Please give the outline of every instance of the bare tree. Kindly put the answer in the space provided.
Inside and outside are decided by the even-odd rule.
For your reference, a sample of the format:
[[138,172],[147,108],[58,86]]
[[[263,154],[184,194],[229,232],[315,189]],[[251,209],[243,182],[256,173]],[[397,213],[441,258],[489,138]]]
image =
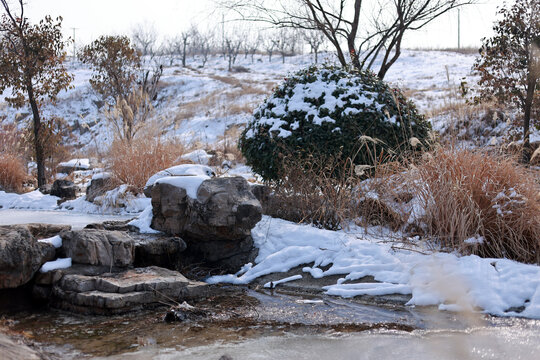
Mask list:
[[195,51],[201,56],[202,67],[204,67],[209,58],[210,55],[215,45],[215,39],[216,37],[214,31],[210,30],[207,30],[203,32],[197,32],[194,38],[194,47]]
[[224,38],[225,52],[226,57],[228,60],[228,70],[231,71],[232,69],[232,65],[234,64],[239,53],[243,42],[242,36],[237,32],[233,31],[232,33],[226,34]]
[[326,39],[323,33],[319,31],[311,30],[304,30],[303,33],[303,37],[310,47],[310,51],[314,54],[314,60],[317,65],[318,62],[318,54],[320,50],[320,48],[324,43]]
[[169,64],[169,66],[172,66],[176,57],[180,55],[178,51],[177,40],[177,38],[167,37],[163,42],[161,48],[161,52],[163,56],[167,57]]
[[148,56],[152,58],[155,56],[157,48],[156,44],[158,37],[157,32],[154,26],[147,23],[142,23],[144,24],[139,24],[134,27],[131,32],[131,36],[132,42],[135,47],[143,57]]
[[33,129],[32,133],[37,167],[38,187],[46,185],[45,162],[46,144],[44,134],[45,130],[41,107],[46,100],[55,101],[59,92],[69,87],[73,76],[67,72],[63,62],[66,55],[64,42],[61,29],[62,18],[53,19],[48,15],[37,24],[32,25],[26,17],[23,0],[18,0],[19,10],[18,14],[10,8],[7,0],[0,0],[0,4],[5,13],[0,17],[0,95],[7,88],[11,88],[11,93],[6,97],[6,101],[16,107],[30,106],[33,117]]
[[278,35],[274,40],[276,49],[281,56],[282,58],[282,63],[285,63],[285,56],[290,54],[291,53],[291,49],[292,37],[289,29],[285,28],[281,28],[278,32],[277,35]]
[[273,53],[275,52],[276,48],[276,38],[274,33],[272,32],[268,32],[263,36],[263,40],[262,44],[268,56],[269,60],[269,62],[271,62]]
[[255,21],[263,21],[281,27],[289,27],[307,30],[317,30],[322,32],[335,49],[340,63],[345,66],[349,59],[354,67],[361,69],[373,67],[377,58],[381,60],[377,74],[382,79],[401,54],[402,41],[406,32],[420,29],[441,15],[458,7],[476,2],[478,0],[380,0],[376,1],[358,0],[244,0],[221,0],[222,6],[234,10],[244,19]]
[[249,55],[251,58],[251,63],[255,62],[254,61],[254,57],[255,53],[259,50],[261,43],[262,38],[260,32],[254,33],[251,29],[247,29],[244,42],[242,46],[246,60]]

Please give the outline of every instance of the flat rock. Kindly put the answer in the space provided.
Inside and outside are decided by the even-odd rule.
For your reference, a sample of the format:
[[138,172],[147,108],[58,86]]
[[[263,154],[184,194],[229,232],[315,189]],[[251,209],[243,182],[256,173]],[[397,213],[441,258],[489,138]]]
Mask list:
[[45,224],[39,223],[32,223],[28,224],[25,224],[34,237],[37,239],[49,238],[59,234],[59,233],[63,231],[67,231],[71,230],[71,226],[69,225]]
[[124,312],[162,305],[163,303],[180,302],[185,300],[203,297],[207,295],[209,290],[209,285],[201,282],[191,281],[178,272],[153,266],[151,267],[130,269],[119,273],[107,273],[95,276],[72,274],[65,275],[59,282],[54,285],[52,293],[52,306],[78,312],[103,314]]

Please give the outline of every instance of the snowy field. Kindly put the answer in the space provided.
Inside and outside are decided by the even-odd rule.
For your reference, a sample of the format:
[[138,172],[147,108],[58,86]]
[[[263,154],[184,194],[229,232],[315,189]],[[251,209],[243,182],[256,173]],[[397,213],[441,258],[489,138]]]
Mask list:
[[[540,267],[502,259],[489,259],[428,251],[395,250],[386,240],[398,236],[388,230],[352,228],[345,232],[334,232],[265,217],[252,232],[260,253],[254,264],[247,264],[240,273],[209,278],[209,282],[223,282],[245,284],[265,274],[283,272],[300,265],[313,264],[302,271],[316,278],[338,274],[343,276],[336,284],[323,288],[326,294],[345,297],[360,295],[411,294],[410,306],[437,305],[441,310],[482,312],[500,316],[519,316],[540,319]],[[223,58],[213,58],[202,69],[196,59],[190,59],[188,68],[173,66],[165,68],[154,119],[164,137],[177,138],[202,148],[224,140],[229,130],[242,128],[253,110],[288,73],[311,64],[311,56],[305,55],[287,59],[284,65],[277,56],[270,63],[265,55],[256,57],[254,63],[242,56],[236,65],[245,67],[249,71],[229,73]],[[463,76],[471,83],[470,71],[475,56],[433,51],[406,51],[388,73],[386,80],[403,88],[416,102],[421,111],[427,113],[445,105],[452,99]],[[45,115],[61,115],[71,124],[79,152],[74,157],[110,144],[113,135],[101,117],[96,105],[97,98],[88,83],[91,72],[73,63],[68,66],[75,75],[74,88],[62,93],[56,106],[45,105]],[[150,199],[130,195],[125,186],[108,193],[102,207],[88,202],[83,197],[57,205],[58,198],[35,191],[20,195],[0,192],[0,206],[3,210],[14,209],[61,211],[68,213],[95,214],[115,213],[123,215],[143,213],[134,224],[146,229],[151,220]],[[23,110],[15,110],[5,104],[0,95],[0,117],[23,126],[30,116]],[[229,174],[239,173],[251,177],[248,167],[240,165]],[[359,284],[354,281],[368,275],[373,276],[377,282]],[[332,56],[326,55],[327,61],[332,61]]]

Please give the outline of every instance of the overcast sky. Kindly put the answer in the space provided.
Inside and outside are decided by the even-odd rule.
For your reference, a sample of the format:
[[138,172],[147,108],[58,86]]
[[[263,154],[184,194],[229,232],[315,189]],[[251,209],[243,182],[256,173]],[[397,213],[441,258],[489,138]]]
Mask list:
[[[64,19],[63,26],[66,34],[71,36],[73,32],[72,28],[76,28],[76,39],[77,45],[87,43],[103,34],[128,34],[135,25],[144,23],[153,25],[161,36],[174,36],[192,24],[202,27],[213,26],[221,21],[221,12],[215,9],[213,0],[26,0],[26,8],[27,16],[33,21],[37,21],[47,15],[57,16],[61,15]],[[495,17],[496,8],[502,4],[504,0],[485,0],[480,4],[466,7],[461,10],[461,45],[479,47],[481,37],[490,36],[493,21]],[[411,48],[436,48],[457,47],[458,29],[458,12],[454,10],[422,30],[409,33],[405,41],[405,46]]]

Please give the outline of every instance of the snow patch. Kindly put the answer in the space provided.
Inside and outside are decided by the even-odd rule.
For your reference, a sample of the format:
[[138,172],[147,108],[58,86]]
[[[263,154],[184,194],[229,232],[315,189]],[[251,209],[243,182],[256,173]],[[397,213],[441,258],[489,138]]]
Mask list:
[[66,162],[62,162],[57,166],[62,167],[78,168],[83,169],[89,169],[90,167],[90,160],[87,158],[83,158],[79,159],[72,159]]
[[148,205],[143,211],[137,218],[127,224],[134,226],[138,228],[140,233],[151,234],[159,233],[159,231],[151,228],[151,223],[153,218],[152,205]]
[[48,238],[43,239],[39,239],[38,242],[47,243],[52,245],[56,248],[60,248],[62,245],[62,238],[58,235],[56,235],[56,236]]
[[[412,251],[392,249],[392,243],[382,242],[388,238],[383,234],[375,236],[367,229],[356,228],[350,233],[328,231],[265,216],[251,232],[259,253],[254,266],[246,267],[242,273],[209,277],[207,283],[226,282],[236,284],[246,284],[261,276],[278,272],[285,272],[303,264],[314,263],[313,267],[304,267],[303,271],[311,274],[316,278],[333,275],[344,275],[334,284],[324,288],[327,294],[348,297],[363,295],[380,295],[395,294],[412,295],[407,305],[435,305],[445,310],[480,309],[484,312],[500,316],[523,316],[540,319],[540,266],[520,263],[511,260],[482,258],[474,255],[462,256],[446,253],[435,253],[427,255]],[[366,283],[345,283],[371,275],[376,282]],[[518,314],[509,310],[524,307],[524,311]],[[326,271],[320,269],[330,265]]]
[[58,259],[53,261],[47,262],[43,264],[39,271],[42,273],[45,273],[53,270],[60,269],[68,268],[72,266],[72,259],[70,258],[60,258]]

